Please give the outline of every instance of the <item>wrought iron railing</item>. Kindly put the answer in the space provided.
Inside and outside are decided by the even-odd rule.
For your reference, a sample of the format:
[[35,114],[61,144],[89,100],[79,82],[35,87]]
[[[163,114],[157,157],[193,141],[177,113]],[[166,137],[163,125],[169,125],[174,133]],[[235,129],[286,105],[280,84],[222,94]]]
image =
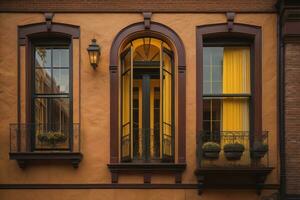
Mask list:
[[259,134],[252,134],[248,131],[202,131],[199,135],[197,143],[197,158],[199,167],[248,167],[269,166],[269,156],[268,149],[269,151],[268,140],[268,132],[264,131]]
[[[151,129],[143,128],[133,128],[132,133],[128,132],[128,134],[121,136],[121,142],[122,148],[121,146],[122,155],[131,155],[130,149],[132,149],[133,160],[157,160],[161,159],[172,160],[174,156],[174,136],[172,127],[170,128],[166,128],[162,131],[160,127],[156,128],[149,128]],[[131,146],[131,141],[133,142]]]
[[13,124],[10,124],[10,152],[13,153],[39,152],[52,151],[80,152],[80,125],[77,123],[63,125],[59,124],[22,124],[17,123]]

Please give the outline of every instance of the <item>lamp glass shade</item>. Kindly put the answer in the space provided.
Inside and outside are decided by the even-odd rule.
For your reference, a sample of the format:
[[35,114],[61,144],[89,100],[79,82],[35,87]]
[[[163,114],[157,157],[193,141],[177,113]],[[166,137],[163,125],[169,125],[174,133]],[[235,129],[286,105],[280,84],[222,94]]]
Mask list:
[[93,39],[92,42],[87,49],[89,56],[90,63],[94,68],[97,67],[100,57],[100,48],[98,44],[96,43],[96,39]]

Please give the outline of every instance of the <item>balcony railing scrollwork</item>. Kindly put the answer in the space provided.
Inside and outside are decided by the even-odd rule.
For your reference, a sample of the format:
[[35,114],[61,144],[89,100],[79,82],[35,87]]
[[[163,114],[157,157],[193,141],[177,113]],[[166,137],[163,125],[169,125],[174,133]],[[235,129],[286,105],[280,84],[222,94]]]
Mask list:
[[[197,150],[198,164],[202,167],[248,167],[269,166],[268,137],[268,132],[266,131],[262,132],[261,134],[251,135],[249,131],[203,131],[200,135],[197,146]],[[208,153],[214,153],[215,151],[215,156]]]
[[[197,143],[197,168],[194,172],[198,179],[199,185],[205,185],[205,187],[210,187],[235,188],[239,187],[256,188],[259,193],[264,184],[266,177],[273,169],[270,165],[269,160],[269,149],[268,132],[266,131],[257,134],[253,134],[248,131],[203,131],[198,134]],[[200,194],[203,189],[199,189]]]

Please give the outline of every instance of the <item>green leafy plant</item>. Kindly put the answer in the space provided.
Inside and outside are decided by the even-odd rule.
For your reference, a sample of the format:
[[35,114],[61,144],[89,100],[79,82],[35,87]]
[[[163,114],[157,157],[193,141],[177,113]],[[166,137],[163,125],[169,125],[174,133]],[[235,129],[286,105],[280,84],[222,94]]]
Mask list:
[[59,143],[64,143],[66,141],[67,137],[63,134],[60,132],[49,131],[47,132],[43,132],[38,134],[37,137],[40,142],[48,144],[53,146]]
[[221,149],[219,144],[214,142],[208,142],[204,143],[202,147],[203,151],[218,151],[219,153],[220,149]]
[[208,142],[204,143],[202,147],[203,155],[205,158],[210,159],[218,159],[219,157],[219,153],[221,149],[219,144],[214,142]]
[[244,145],[239,143],[232,143],[224,145],[224,151],[225,157],[229,160],[240,160],[243,153],[245,149]]
[[260,142],[256,142],[255,144],[254,142],[253,149],[255,151],[267,152],[268,150],[268,144],[267,144]]
[[253,146],[253,149],[251,151],[251,157],[256,160],[258,160],[264,157],[265,155],[268,151],[268,144],[266,144],[262,142],[255,142]]

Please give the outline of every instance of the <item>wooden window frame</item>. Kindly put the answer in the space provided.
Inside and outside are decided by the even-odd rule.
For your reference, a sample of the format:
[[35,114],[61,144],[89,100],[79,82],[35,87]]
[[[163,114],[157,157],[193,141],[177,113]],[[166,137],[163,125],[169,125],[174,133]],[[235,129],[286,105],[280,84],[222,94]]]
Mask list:
[[257,134],[262,134],[262,77],[261,56],[262,52],[261,48],[262,46],[261,37],[262,39],[261,27],[250,25],[234,23],[233,29],[229,29],[227,22],[222,24],[214,24],[210,25],[198,26],[196,30],[196,77],[196,109],[197,115],[196,119],[197,125],[196,124],[197,134],[197,143],[201,135],[202,130],[203,132],[203,49],[205,45],[204,39],[208,40],[213,37],[218,45],[241,45],[250,44],[250,59],[251,67],[250,71],[251,89],[250,106],[252,107],[252,111],[250,115],[250,135]]
[[[30,110],[27,114],[27,123],[31,124],[35,124],[34,113],[35,115],[35,110],[34,99],[37,95],[35,91],[35,68],[36,70],[35,63],[35,48],[38,46],[50,47],[52,49],[62,47],[66,47],[69,51],[69,65],[68,69],[69,75],[69,91],[67,94],[55,93],[47,94],[50,96],[54,95],[58,96],[67,95],[69,100],[69,113],[70,117],[69,122],[69,129],[70,131],[68,136],[69,140],[68,148],[58,149],[53,148],[49,149],[40,149],[35,147],[35,134],[31,133],[31,137],[30,141],[31,147],[31,151],[40,150],[38,151],[57,150],[72,151],[73,145],[72,146],[73,140],[73,130],[72,126],[73,122],[73,75],[72,77],[73,71],[73,67],[72,65],[73,61],[72,46],[72,42],[70,38],[62,36],[58,34],[49,35],[43,36],[43,34],[40,34],[39,37],[30,38],[30,42],[29,47],[30,45],[31,58],[26,59],[30,59],[31,69],[28,69],[30,79],[26,80],[30,83],[30,88],[28,88],[28,93],[30,100],[29,104]],[[49,99],[53,97],[43,97]],[[64,97],[55,97],[58,98],[66,98]],[[53,71],[53,66],[51,66],[51,67]],[[38,96],[40,95],[42,94],[38,94]]]
[[[58,39],[69,40],[70,62],[70,74],[72,75],[73,58],[72,55],[73,48],[72,47],[72,39],[78,39],[80,34],[79,27],[71,25],[58,23],[52,23],[50,31],[46,22],[44,23],[31,24],[18,27],[18,41],[19,53],[20,51],[20,46],[26,46],[26,82],[26,123],[29,124],[33,123],[32,114],[34,109],[31,101],[32,99],[33,85],[33,81],[32,68],[34,63],[33,56],[33,49],[35,41],[40,40],[41,42],[48,41],[48,43],[58,44]],[[20,100],[20,95],[18,95],[18,123],[22,122],[21,121]],[[74,107],[73,106],[72,93],[72,85],[70,88],[70,108]],[[31,137],[29,137],[27,142],[30,147],[33,151]],[[19,87],[20,89],[20,64],[19,62],[18,73]],[[73,85],[73,79],[70,75],[70,84]],[[71,119],[73,113],[71,108],[70,113]],[[20,52],[18,55],[18,60],[20,60]],[[70,139],[70,147],[72,143]]]
[[[176,174],[175,181],[179,183],[181,180],[181,174],[186,166],[186,70],[185,51],[183,43],[179,36],[171,28],[159,23],[151,21],[151,25],[146,28],[144,22],[140,22],[127,26],[119,32],[113,41],[110,53],[110,162],[108,165],[112,174],[112,183],[118,183],[118,174],[122,172],[140,172],[144,173],[144,181],[148,183],[151,178],[148,173],[162,173],[169,172]],[[176,63],[175,67],[176,79],[178,87],[176,92],[179,94],[177,98],[177,112],[174,114],[177,115],[177,121],[174,123],[177,124],[177,156],[175,152],[175,159],[176,163],[161,163],[151,164],[143,163],[139,164],[131,163],[121,163],[119,152],[120,145],[119,132],[119,115],[120,111],[119,100],[119,94],[120,68],[119,59],[120,49],[123,49],[126,44],[130,41],[142,37],[154,37],[167,43],[172,49],[175,54]]]
[[[53,23],[52,20],[49,21],[47,12],[45,15],[46,21],[44,22],[24,25],[18,26],[17,35],[18,33],[17,48],[17,121],[17,129],[19,130],[23,127],[21,122],[24,120],[26,124],[31,122],[31,92],[32,82],[31,84],[32,76],[32,39],[52,37],[61,38],[70,38],[72,48],[73,42],[73,39],[80,39],[80,27],[74,25],[59,23]],[[74,168],[77,168],[83,156],[80,152],[80,138],[79,141],[79,148],[77,151],[59,152],[32,152],[30,148],[31,146],[30,135],[25,142],[25,148],[16,152],[10,152],[10,159],[16,160],[21,168],[25,168],[27,164],[36,160],[40,161],[47,160],[51,160],[60,161],[58,160],[68,161],[72,164]],[[21,60],[24,56],[25,60],[25,75],[21,74],[23,64]],[[23,83],[25,86],[25,96],[23,101],[21,95],[21,90]],[[18,149],[20,149],[21,141],[19,138],[17,142]],[[21,48],[25,48],[25,55],[22,54]],[[70,66],[73,66],[73,59],[70,58]],[[25,107],[23,112],[22,103],[25,100]],[[74,52],[71,47],[69,52]],[[79,130],[80,132],[80,125],[77,123]],[[23,77],[25,79],[24,83],[22,81]],[[21,116],[25,116],[23,120],[22,120]]]

